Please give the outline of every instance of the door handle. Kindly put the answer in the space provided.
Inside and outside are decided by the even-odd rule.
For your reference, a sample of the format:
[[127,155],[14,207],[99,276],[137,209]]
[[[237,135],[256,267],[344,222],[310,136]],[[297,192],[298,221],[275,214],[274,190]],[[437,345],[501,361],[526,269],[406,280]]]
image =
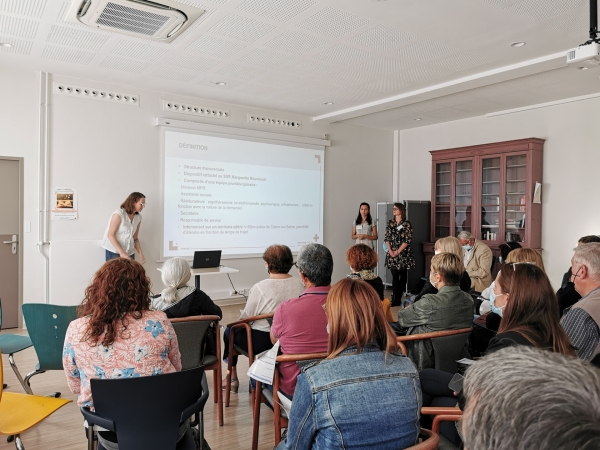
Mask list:
[[3,244],[11,244],[12,246],[11,250],[13,255],[17,253],[17,245],[18,241],[17,239],[17,235],[12,235],[12,240],[10,241],[3,241]]

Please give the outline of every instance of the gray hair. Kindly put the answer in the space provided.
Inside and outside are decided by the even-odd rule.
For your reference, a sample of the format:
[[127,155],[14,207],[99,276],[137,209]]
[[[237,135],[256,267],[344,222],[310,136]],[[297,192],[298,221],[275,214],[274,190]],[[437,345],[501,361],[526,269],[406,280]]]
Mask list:
[[166,261],[163,265],[161,272],[162,282],[166,287],[161,294],[164,300],[168,302],[173,302],[176,298],[178,288],[185,286],[190,279],[191,275],[190,266],[188,262],[184,259],[179,257],[175,257]]
[[330,286],[333,269],[333,258],[331,253],[328,248],[320,244],[314,243],[309,243],[300,248],[296,265],[299,271],[315,286]]
[[525,346],[515,346],[498,351],[475,362],[466,372],[463,391],[466,403],[461,424],[464,444],[467,449],[521,450],[537,448],[547,450],[572,449],[587,450],[600,449],[600,371],[586,362],[560,354]]
[[574,263],[584,265],[587,267],[587,271],[594,280],[600,281],[600,242],[591,242],[578,245],[574,250],[575,252],[572,259]]
[[458,235],[457,237],[458,239],[469,240],[474,237],[470,232],[466,231],[461,231]]

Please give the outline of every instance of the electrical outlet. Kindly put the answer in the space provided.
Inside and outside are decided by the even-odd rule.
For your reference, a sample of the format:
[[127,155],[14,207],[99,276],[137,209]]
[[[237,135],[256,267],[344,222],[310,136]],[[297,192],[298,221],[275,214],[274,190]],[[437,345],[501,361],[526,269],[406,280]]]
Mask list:
[[241,295],[238,291],[234,290],[230,290],[230,296],[237,296]]

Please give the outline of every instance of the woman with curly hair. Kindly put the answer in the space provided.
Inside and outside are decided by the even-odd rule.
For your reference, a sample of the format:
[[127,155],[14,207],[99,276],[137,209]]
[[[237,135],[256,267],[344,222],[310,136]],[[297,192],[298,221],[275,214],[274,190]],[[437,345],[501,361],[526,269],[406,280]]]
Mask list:
[[[123,257],[107,261],[97,272],[91,284],[86,289],[84,299],[78,309],[79,318],[70,323],[66,333],[63,355],[63,365],[69,387],[74,394],[78,394],[78,406],[94,407],[89,379],[136,377],[156,375],[180,371],[182,367],[177,337],[171,324],[164,312],[150,310],[150,281],[140,263]],[[106,449],[116,448],[116,435],[111,432],[102,432],[98,435]],[[184,432],[187,426],[179,430]]]
[[374,270],[377,265],[378,259],[377,253],[372,248],[365,244],[356,244],[348,249],[346,253],[346,261],[350,267],[352,273],[348,274],[347,278],[359,279],[363,280],[373,287],[379,296],[380,300],[384,300],[384,287],[383,282],[380,277],[376,275]]

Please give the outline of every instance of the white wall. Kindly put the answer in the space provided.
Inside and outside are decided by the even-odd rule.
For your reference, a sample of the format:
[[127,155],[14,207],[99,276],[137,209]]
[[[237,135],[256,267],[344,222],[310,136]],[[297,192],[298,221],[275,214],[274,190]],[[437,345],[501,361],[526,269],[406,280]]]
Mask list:
[[[50,101],[50,187],[77,187],[79,196],[79,221],[50,222],[51,284],[51,303],[74,304],[81,300],[84,289],[94,272],[103,263],[103,250],[98,246],[110,215],[131,191],[141,191],[147,196],[147,207],[144,212],[140,238],[147,260],[146,269],[153,282],[153,291],[161,291],[162,285],[157,268],[158,264],[161,227],[160,206],[162,201],[160,192],[161,166],[159,130],[154,124],[155,117],[165,117],[202,122],[200,118],[161,111],[160,98],[167,98],[182,102],[196,99],[140,90],[134,87],[115,86],[96,81],[70,79],[63,76],[54,76],[50,80],[106,89],[110,88],[138,94],[141,100],[139,107],[130,107],[106,102],[52,95]],[[324,241],[334,255],[334,281],[343,277],[348,271],[345,261],[345,251],[352,243],[350,238],[351,224],[357,213],[359,203],[364,200],[373,204],[391,199],[393,132],[339,124],[313,124],[310,118],[287,113],[259,110],[241,106],[201,100],[203,105],[228,109],[232,113],[229,121],[204,119],[206,123],[277,132],[282,130],[246,123],[246,112],[276,115],[280,117],[303,120],[303,129],[284,132],[303,136],[320,137],[327,133],[333,145],[326,149]],[[25,202],[24,221],[32,221],[32,231],[24,236],[24,302],[44,301],[43,260],[35,246],[37,239],[37,180],[38,74],[32,71],[15,69],[0,61],[0,155],[25,157]],[[237,288],[248,288],[267,275],[261,260],[255,259],[227,260],[226,264],[241,271],[231,276]],[[231,288],[226,277],[210,277],[203,281],[203,289],[219,297]]]
[[403,197],[419,198],[431,195],[431,156],[428,151],[531,137],[546,139],[544,150],[542,206],[542,242],[544,263],[553,286],[558,289],[563,274],[569,266],[573,248],[580,236],[600,233],[600,206],[598,200],[600,162],[598,114],[600,99],[597,98],[489,118],[479,117],[401,131],[400,136],[400,192]]

